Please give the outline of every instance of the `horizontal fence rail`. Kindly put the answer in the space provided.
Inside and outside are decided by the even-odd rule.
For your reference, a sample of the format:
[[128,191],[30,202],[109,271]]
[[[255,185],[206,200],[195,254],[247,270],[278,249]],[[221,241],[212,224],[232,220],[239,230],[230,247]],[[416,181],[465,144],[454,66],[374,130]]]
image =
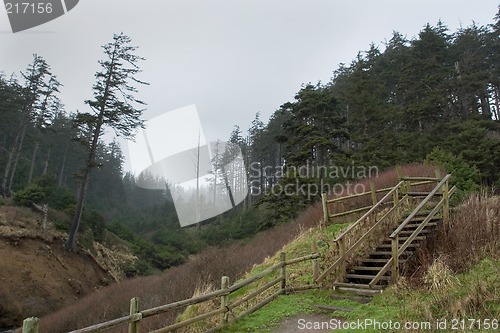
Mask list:
[[[130,314],[119,318],[72,331],[67,333],[91,333],[104,332],[120,326],[128,325],[128,333],[140,333],[140,321],[145,318],[161,314],[166,312],[209,301],[220,300],[220,308],[170,325],[150,332],[151,333],[160,333],[171,332],[218,315],[220,316],[220,323],[204,333],[215,332],[229,323],[239,319],[259,309],[273,300],[280,295],[296,291],[319,288],[314,282],[308,285],[294,286],[287,285],[286,267],[307,261],[312,261],[313,278],[317,277],[319,270],[318,259],[320,255],[317,251],[317,245],[313,241],[312,254],[287,260],[285,252],[280,253],[280,261],[259,273],[230,285],[228,277],[224,276],[221,281],[221,289],[210,293],[140,311],[140,300],[136,296],[130,300]],[[232,294],[260,280],[277,273],[279,276],[236,299],[230,299]],[[254,305],[231,318],[229,316],[235,309],[269,291],[277,285],[278,290],[260,300]],[[23,324],[22,333],[39,333],[39,318],[32,317],[24,320]]]

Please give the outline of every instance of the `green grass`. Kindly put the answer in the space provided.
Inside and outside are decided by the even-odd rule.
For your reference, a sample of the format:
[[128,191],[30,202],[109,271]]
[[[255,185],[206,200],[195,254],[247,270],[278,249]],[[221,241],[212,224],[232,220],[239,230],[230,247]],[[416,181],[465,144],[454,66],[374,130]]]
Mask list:
[[313,304],[332,304],[332,300],[328,298],[329,292],[318,290],[310,292],[279,296],[277,299],[256,312],[245,317],[228,326],[220,331],[222,333],[232,333],[257,332],[268,333],[275,329],[284,318],[300,314],[314,312]]
[[[500,284],[500,260],[487,258],[483,260],[468,272],[456,275],[457,283],[442,290],[430,290],[428,286],[423,286],[417,289],[413,289],[404,284],[389,288],[381,294],[374,297],[370,304],[361,304],[347,300],[333,300],[328,297],[333,291],[317,290],[278,297],[276,300],[254,313],[230,325],[220,332],[225,333],[248,332],[271,332],[287,317],[310,313],[322,313],[312,305],[316,304],[331,305],[352,308],[351,312],[324,313],[327,317],[338,318],[344,322],[360,322],[365,323],[399,323],[403,326],[405,322],[420,323],[428,323],[432,325],[430,330],[421,329],[417,332],[497,332],[493,329],[489,330],[471,329],[460,330],[450,329],[454,318],[459,321],[453,322],[460,328],[462,318],[468,326],[469,319],[498,319],[500,315],[500,300],[499,296]],[[364,326],[357,330],[351,328],[334,330],[334,332],[355,332],[372,333],[381,332],[380,328],[372,324]],[[436,321],[446,319],[448,330],[437,330]],[[393,329],[393,332],[405,331]]]

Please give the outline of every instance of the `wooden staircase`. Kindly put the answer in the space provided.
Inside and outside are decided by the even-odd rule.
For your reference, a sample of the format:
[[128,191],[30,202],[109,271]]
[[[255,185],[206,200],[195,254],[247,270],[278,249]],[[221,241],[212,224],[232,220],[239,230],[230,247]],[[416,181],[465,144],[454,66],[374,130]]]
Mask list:
[[[369,297],[381,292],[388,285],[396,282],[401,272],[401,265],[408,261],[431,235],[438,224],[449,217],[449,198],[455,191],[455,187],[448,189],[450,174],[442,178],[418,177],[402,177],[399,183],[392,188],[384,189],[378,192],[387,192],[377,203],[375,199],[377,192],[372,186],[371,194],[373,201],[372,206],[352,210],[358,213],[362,209],[367,211],[335,240],[339,250],[338,257],[333,264],[329,267],[315,280],[319,284],[330,274],[335,273],[335,281],[331,284],[339,291],[353,293],[360,296]],[[434,189],[428,191],[412,190],[412,186],[415,187],[435,183]],[[327,204],[339,199],[329,201],[324,198],[325,217],[335,217],[329,214]],[[406,216],[402,216],[404,211],[408,212]],[[346,215],[346,212],[335,215]]]
[[[375,285],[371,287],[367,284],[373,280],[380,271],[389,261],[392,255],[392,242],[389,236],[390,232],[386,238],[382,240],[378,246],[360,259],[357,265],[347,268],[346,272],[343,276],[345,282],[336,282],[332,284],[339,289],[352,287],[350,289],[372,289],[381,290],[387,286],[390,282],[391,277],[389,271],[385,273]],[[442,220],[442,216],[435,216],[425,226],[409,245],[400,257],[399,263],[403,264],[413,256],[418,248],[422,245],[435,228]],[[405,225],[400,232],[400,237],[398,237],[398,242],[400,246],[409,239],[410,236],[416,229],[424,219],[425,216],[420,215],[411,219],[409,224]],[[395,227],[391,233],[396,229]]]

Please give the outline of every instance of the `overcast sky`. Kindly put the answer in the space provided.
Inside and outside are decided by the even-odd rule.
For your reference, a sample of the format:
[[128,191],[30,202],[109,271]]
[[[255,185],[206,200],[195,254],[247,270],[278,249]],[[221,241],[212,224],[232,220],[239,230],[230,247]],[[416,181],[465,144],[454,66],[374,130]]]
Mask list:
[[123,32],[131,37],[134,44],[140,47],[138,53],[146,58],[140,78],[152,85],[140,89],[139,98],[148,102],[148,109],[144,116],[147,120],[164,112],[192,104],[196,104],[207,139],[227,139],[235,123],[246,131],[256,112],[261,112],[263,122],[283,103],[291,100],[303,82],[328,82],[339,63],[349,63],[359,51],[368,49],[371,42],[382,47],[384,41],[391,38],[393,30],[411,38],[415,36],[427,22],[434,24],[440,19],[453,31],[474,21],[480,25],[492,23],[497,10],[498,0],[425,0],[413,1],[395,0],[359,1],[309,0],[241,0],[210,1],[206,0],[81,0],[77,6],[65,15],[50,22],[26,31],[12,34],[5,9],[0,9],[0,70],[7,74],[24,70],[31,61],[33,52],[43,56],[64,85],[61,96],[68,112],[86,108],[83,101],[92,97],[91,90],[99,59],[104,58],[100,45],[111,41],[113,33]]

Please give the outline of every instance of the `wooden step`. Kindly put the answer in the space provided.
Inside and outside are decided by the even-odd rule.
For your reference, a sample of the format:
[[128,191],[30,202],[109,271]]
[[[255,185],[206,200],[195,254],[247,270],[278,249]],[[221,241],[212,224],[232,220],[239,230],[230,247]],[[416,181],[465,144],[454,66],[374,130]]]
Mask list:
[[[382,244],[378,246],[377,245],[377,249],[381,248],[384,249],[386,248],[390,249],[392,248],[392,244]],[[416,243],[411,243],[407,246],[412,248],[416,248],[420,247],[420,244]]]
[[373,287],[381,287],[380,289],[371,289],[359,288],[339,287],[335,287],[338,291],[342,292],[346,292],[357,295],[362,296],[367,296],[371,297],[381,293],[382,292],[382,286],[377,285]]
[[376,266],[372,267],[362,266],[355,266],[350,269],[353,271],[380,271],[380,269],[384,266]]
[[[406,230],[402,229],[404,230],[400,231],[399,235],[409,235],[414,234],[412,233],[416,230]],[[421,230],[419,234],[426,234],[431,233],[431,230],[427,229],[422,229],[424,230]]]
[[383,288],[382,286],[378,285],[371,287],[367,284],[359,284],[351,283],[339,282],[335,282],[334,281],[333,286],[341,288],[359,289],[378,290],[382,290]]
[[[383,259],[385,258],[380,259],[376,258],[365,258],[360,261],[360,263],[371,263],[376,264],[380,263],[381,264],[385,264],[387,263],[389,259]],[[400,265],[406,262],[408,260],[401,258],[399,260]]]
[[[372,251],[367,254],[375,256],[380,256],[385,255],[392,256],[392,252],[388,251]],[[411,251],[405,251],[400,255],[411,255],[415,252]]]
[[[426,215],[417,215],[412,218],[411,221],[416,221],[414,222],[420,221],[420,222],[426,219],[428,215],[429,214],[424,214]],[[436,215],[430,219],[432,220],[430,221],[439,221],[443,218],[441,216],[437,215]]]
[[[417,236],[416,235],[415,240],[421,241],[426,240],[427,237],[425,236]],[[402,243],[408,239],[410,238],[408,237],[399,237],[399,241]]]
[[[420,211],[415,214],[414,218],[420,217],[424,217],[424,218],[428,216],[431,212],[431,210],[427,211]],[[410,214],[411,213],[407,213],[402,215],[403,219],[406,219]],[[437,216],[439,216],[438,214]]]
[[[409,236],[402,236],[404,237],[399,237],[399,244],[403,244],[408,238],[409,240]],[[414,240],[417,241],[423,241],[427,239],[427,237],[425,236],[416,236]],[[383,244],[392,244],[392,239],[388,238],[386,239],[385,239]]]
[[[415,229],[421,225],[421,223],[410,223],[404,226],[403,230],[406,229],[415,228]],[[437,223],[435,222],[430,222],[428,223],[427,223],[426,227],[432,227],[437,225]]]
[[[344,278],[359,279],[368,280],[372,280],[377,276],[373,275],[355,274],[344,274]],[[386,281],[390,279],[390,277],[388,276],[383,276],[379,279]],[[389,271],[386,273],[390,273]]]

